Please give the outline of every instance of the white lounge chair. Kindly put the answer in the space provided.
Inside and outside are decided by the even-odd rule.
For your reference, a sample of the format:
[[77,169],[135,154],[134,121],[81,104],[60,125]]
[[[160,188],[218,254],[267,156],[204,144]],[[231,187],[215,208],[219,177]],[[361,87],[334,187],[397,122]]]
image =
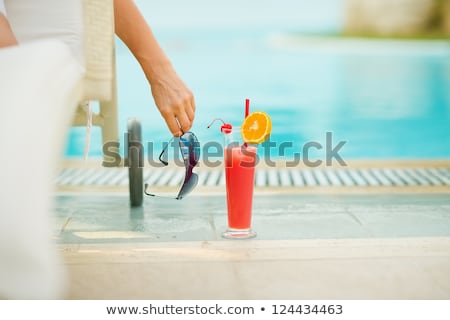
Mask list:
[[[114,19],[113,0],[5,0],[9,20],[20,45],[0,50],[0,147],[2,152],[0,166],[0,297],[13,298],[50,298],[61,297],[63,290],[61,270],[58,266],[56,255],[49,240],[52,228],[51,217],[53,182],[59,166],[67,131],[75,118],[75,125],[86,125],[86,114],[79,109],[80,102],[87,100],[100,100],[100,113],[93,116],[93,123],[102,127],[103,141],[118,141],[117,104],[114,58]],[[130,186],[136,198],[132,200],[142,203],[142,170],[134,160],[130,159],[135,165],[130,168],[134,181]],[[131,122],[131,128],[135,134],[139,128],[135,122]]]
[[[99,101],[99,113],[92,116],[92,125],[101,127],[102,143],[119,142],[117,94],[114,43],[114,15],[113,0],[42,0],[38,1],[28,0],[5,0],[9,20],[19,43],[25,43],[47,39],[51,39],[61,41],[69,47],[74,57],[84,69],[81,83],[81,95],[78,102],[93,100]],[[141,206],[143,201],[142,159],[142,155],[130,151],[130,159],[127,163],[129,167],[130,202],[131,206]],[[67,115],[73,118],[72,125],[84,127],[87,123],[87,114],[83,108],[79,107],[74,111],[67,107]],[[140,124],[136,121],[129,121],[129,139],[140,140]],[[113,161],[104,154],[105,162],[112,163]],[[141,159],[133,159],[139,156]]]

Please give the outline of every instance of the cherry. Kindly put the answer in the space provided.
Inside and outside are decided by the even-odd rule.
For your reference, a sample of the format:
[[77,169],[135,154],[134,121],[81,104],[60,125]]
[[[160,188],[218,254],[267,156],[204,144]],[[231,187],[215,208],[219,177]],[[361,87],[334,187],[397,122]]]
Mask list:
[[217,120],[222,121],[223,125],[220,128],[221,132],[225,134],[230,134],[232,131],[232,125],[228,123],[225,123],[222,119],[218,118],[216,118],[209,124],[207,128],[210,128],[215,121]]

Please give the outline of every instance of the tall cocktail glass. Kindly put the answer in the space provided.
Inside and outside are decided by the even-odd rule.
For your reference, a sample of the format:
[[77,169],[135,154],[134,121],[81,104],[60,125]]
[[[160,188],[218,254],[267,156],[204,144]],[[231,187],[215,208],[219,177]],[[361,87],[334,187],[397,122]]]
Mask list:
[[245,239],[255,237],[256,233],[251,229],[252,215],[252,208],[254,185],[255,168],[257,156],[257,145],[245,144],[242,139],[240,127],[234,127],[230,133],[224,133],[224,160],[226,179],[227,210],[228,212],[228,228],[223,234],[223,238],[236,239]]

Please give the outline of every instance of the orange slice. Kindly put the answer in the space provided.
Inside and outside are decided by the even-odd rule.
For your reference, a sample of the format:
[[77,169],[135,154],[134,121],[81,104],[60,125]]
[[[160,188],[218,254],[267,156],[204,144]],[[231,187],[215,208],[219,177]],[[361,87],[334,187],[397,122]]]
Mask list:
[[241,126],[241,132],[244,142],[251,144],[258,144],[264,142],[270,135],[272,128],[272,123],[270,118],[268,114],[261,111],[256,111],[258,112],[253,112],[246,117]]

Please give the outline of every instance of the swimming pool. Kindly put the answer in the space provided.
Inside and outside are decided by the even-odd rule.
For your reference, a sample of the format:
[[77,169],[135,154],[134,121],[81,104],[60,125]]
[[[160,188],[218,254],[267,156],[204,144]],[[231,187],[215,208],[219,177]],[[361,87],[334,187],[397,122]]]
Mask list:
[[[235,20],[230,27],[220,25],[209,28],[197,24],[189,28],[154,27],[154,31],[182,77],[195,93],[197,108],[196,122],[192,129],[203,143],[214,140],[221,141],[218,128],[205,129],[211,119],[219,117],[238,126],[243,119],[244,98],[251,98],[251,110],[264,110],[271,115],[273,123],[271,139],[274,143],[292,142],[292,148],[286,149],[284,156],[291,157],[311,140],[325,145],[326,132],[333,132],[333,144],[345,141],[340,153],[344,159],[433,159],[450,157],[450,44],[443,42],[379,41],[306,37],[291,31],[302,31],[291,26],[255,24],[249,27]],[[139,117],[143,125],[143,140],[155,142],[156,148],[169,139],[169,133],[153,103],[147,83],[137,64],[122,43],[117,42],[117,55],[120,113],[120,131],[125,133],[127,117]],[[85,128],[74,128],[69,133],[66,157],[81,157],[84,149]],[[101,156],[100,130],[93,130],[90,157]],[[338,31],[339,23],[337,16],[333,25],[326,26],[327,31]],[[281,157],[275,147],[271,156]],[[321,157],[319,149],[316,156]]]

